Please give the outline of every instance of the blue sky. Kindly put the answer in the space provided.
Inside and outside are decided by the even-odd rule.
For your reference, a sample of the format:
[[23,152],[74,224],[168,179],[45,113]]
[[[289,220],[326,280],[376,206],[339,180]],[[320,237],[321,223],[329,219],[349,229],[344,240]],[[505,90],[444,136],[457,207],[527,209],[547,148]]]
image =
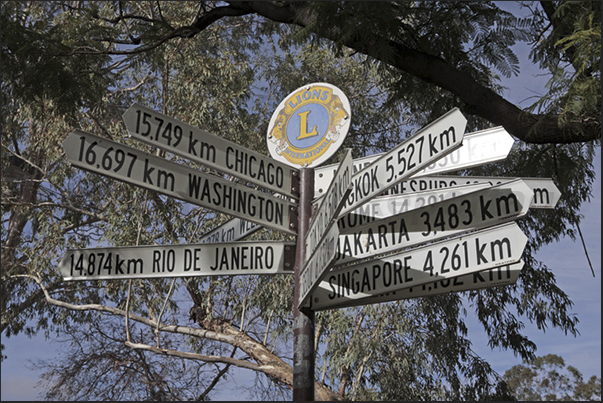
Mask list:
[[[563,357],[567,365],[575,366],[586,377],[593,375],[601,377],[601,196],[601,154],[598,148],[595,162],[596,180],[593,185],[593,196],[591,202],[584,205],[580,213],[584,216],[581,226],[589,256],[595,272],[593,276],[580,240],[575,241],[567,237],[538,251],[537,258],[545,263],[557,278],[558,285],[568,294],[575,304],[571,311],[577,315],[580,321],[578,327],[580,335],[575,337],[550,328],[544,332],[526,321],[525,333],[538,345],[537,355],[556,354]],[[1,364],[1,400],[39,400],[35,386],[42,371],[29,369],[33,360],[55,358],[60,348],[60,343],[44,340],[44,336],[28,337],[23,335],[7,338],[2,334],[2,341],[6,346],[4,353],[10,357]],[[512,102],[524,107],[534,101],[529,98],[544,94],[544,86],[547,78],[541,75],[535,67],[528,62],[528,48],[517,46],[515,50],[522,63],[521,75],[503,81],[509,88],[503,95]],[[522,362],[509,351],[493,351],[488,347],[485,333],[471,319],[470,324],[470,334],[474,350],[483,356],[502,375],[506,369]],[[254,379],[252,374],[241,376],[240,381]]]
[[[555,354],[564,358],[566,365],[571,365],[577,368],[585,378],[595,375],[601,378],[601,178],[601,154],[599,148],[595,162],[595,169],[598,174],[593,186],[593,197],[590,203],[583,205],[581,213],[584,217],[580,227],[595,274],[594,278],[580,239],[573,240],[566,236],[558,242],[545,246],[535,256],[545,263],[556,276],[557,284],[568,294],[574,305],[570,312],[576,314],[580,321],[578,328],[580,333],[577,337],[566,335],[561,330],[550,328],[544,332],[529,322],[525,322],[525,334],[537,344],[537,355]],[[473,349],[485,358],[499,374],[517,364],[521,364],[522,360],[508,351],[491,350],[487,345],[486,333],[473,321],[469,335],[474,344]]]
[[[575,337],[556,329],[539,330],[531,323],[525,322],[525,334],[538,345],[536,355],[557,354],[564,358],[566,365],[571,365],[577,368],[585,378],[595,375],[601,378],[601,149],[598,147],[594,163],[594,169],[596,173],[591,202],[583,205],[580,212],[584,216],[580,228],[583,234],[587,251],[595,273],[594,278],[580,239],[573,240],[569,237],[564,237],[557,243],[553,243],[543,247],[535,256],[547,265],[557,278],[557,283],[568,295],[575,304],[571,310],[580,320],[578,327],[580,335]],[[536,98],[545,94],[545,86],[549,76],[542,74],[538,67],[529,62],[529,47],[520,43],[513,48],[520,61],[521,69],[519,76],[503,80],[503,84],[509,88],[501,95],[522,108],[534,103]],[[485,358],[501,375],[514,365],[523,363],[521,359],[508,351],[491,350],[487,344],[487,338],[482,329],[474,324],[470,328],[470,337],[474,344],[473,349]],[[495,2],[502,8],[512,11],[517,7],[515,2]]]

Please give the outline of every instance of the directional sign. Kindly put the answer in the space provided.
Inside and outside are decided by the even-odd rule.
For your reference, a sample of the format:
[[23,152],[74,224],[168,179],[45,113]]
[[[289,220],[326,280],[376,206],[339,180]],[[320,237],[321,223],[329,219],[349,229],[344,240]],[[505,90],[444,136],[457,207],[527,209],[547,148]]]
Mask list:
[[239,218],[233,218],[203,236],[200,240],[201,243],[222,243],[234,241],[241,239],[263,227],[259,225]]
[[507,177],[456,176],[426,176],[418,178],[414,178],[404,181],[389,189],[388,193],[391,195],[398,194],[403,194],[435,189],[440,189],[467,184],[479,184],[486,183],[491,185],[495,185],[511,181],[517,179],[521,179],[532,189],[533,198],[529,208],[542,208],[551,209],[555,207],[562,194],[551,179],[547,178],[537,178],[523,177],[519,178]]
[[462,145],[463,138],[467,120],[457,108],[455,108],[410,137],[390,151],[384,154],[370,165],[356,173],[352,179],[354,187],[340,215],[346,214],[367,202],[373,197],[382,193],[399,182],[406,179],[419,171]]
[[414,177],[437,174],[469,168],[503,160],[507,157],[515,141],[511,135],[501,126],[474,132],[465,136],[463,140],[463,145],[443,158],[438,160],[413,176]]
[[139,140],[228,174],[230,174],[273,191],[295,198],[299,198],[299,177],[297,169],[275,160],[270,157],[246,148],[148,108],[134,103],[124,114],[123,117],[128,133],[135,138]]
[[[453,151],[412,175],[412,178],[449,172],[472,167],[505,159],[513,146],[514,140],[501,126],[471,133],[464,135],[462,146]],[[333,177],[337,165],[330,165],[324,167],[316,168],[315,195],[321,196]],[[377,154],[371,156],[355,159],[353,163],[355,172],[365,168],[384,154]]]
[[75,129],[65,140],[63,144],[68,160],[75,166],[129,183],[201,206],[250,221],[291,234],[297,234],[296,205],[287,201],[242,185],[238,185],[219,177],[203,173],[178,163],[171,162],[113,141]]
[[368,258],[378,254],[392,251],[458,234],[464,231],[483,228],[518,218],[527,212],[531,197],[531,190],[521,179],[474,192],[403,213],[350,228],[340,228],[341,233],[346,235],[340,236],[339,241],[336,266],[356,260]]
[[485,183],[479,184],[463,185],[421,192],[410,193],[402,195],[376,197],[362,206],[342,217],[338,220],[338,224],[341,229],[352,228],[371,222],[377,219],[385,218],[419,208],[466,194],[482,189],[489,188],[490,184]]
[[352,159],[351,150],[348,149],[344,158],[341,163],[333,181],[315,212],[306,237],[306,253],[309,257],[314,251],[321,240],[326,233],[330,225],[333,225],[351,189],[352,165]]
[[316,288],[310,301],[312,310],[314,302],[329,301],[334,305],[339,305],[346,301],[380,295],[410,287],[416,287],[439,280],[452,278],[508,264],[519,262],[528,239],[515,222],[511,222],[503,225],[459,236],[449,239],[358,264],[331,270],[323,279],[328,283],[326,288]]
[[162,245],[115,248],[105,248],[69,250],[58,266],[64,280],[92,280],[144,278],[255,274],[292,274],[295,260],[295,242],[264,241],[262,242],[241,242],[214,244],[192,244],[169,246]]
[[448,278],[423,284],[420,286],[406,288],[381,295],[344,301],[336,306],[329,299],[330,296],[335,297],[335,289],[329,281],[323,280],[317,289],[322,289],[319,294],[316,290],[312,297],[312,309],[315,311],[327,309],[342,308],[389,302],[413,298],[430,296],[455,292],[460,292],[515,284],[524,265],[523,259],[517,263],[501,266],[452,278]]
[[301,271],[299,284],[300,286],[298,306],[301,307],[306,303],[311,293],[318,285],[320,280],[326,272],[330,270],[333,264],[337,248],[337,242],[339,235],[339,231],[337,225],[331,225],[327,233],[323,238],[321,242],[304,266]]

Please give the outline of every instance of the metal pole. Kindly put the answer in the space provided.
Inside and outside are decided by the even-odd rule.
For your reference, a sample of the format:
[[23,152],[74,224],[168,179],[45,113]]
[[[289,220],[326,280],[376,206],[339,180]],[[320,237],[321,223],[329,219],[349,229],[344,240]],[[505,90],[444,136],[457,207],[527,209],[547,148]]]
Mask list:
[[298,309],[298,303],[300,296],[300,276],[306,259],[305,240],[311,219],[312,211],[312,201],[314,194],[314,168],[300,168],[300,194],[298,210],[298,230],[296,250],[296,262],[294,272],[295,279],[294,302],[294,352],[293,375],[293,401],[314,401],[314,379],[315,363],[314,350],[315,312],[307,308]]

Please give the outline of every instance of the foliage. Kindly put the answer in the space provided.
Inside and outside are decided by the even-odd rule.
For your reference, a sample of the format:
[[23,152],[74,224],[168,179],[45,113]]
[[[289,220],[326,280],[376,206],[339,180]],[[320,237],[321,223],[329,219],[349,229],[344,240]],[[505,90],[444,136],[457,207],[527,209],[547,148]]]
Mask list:
[[[122,325],[101,316],[91,321],[88,327],[72,327],[65,330],[70,333],[71,341],[65,341],[64,356],[60,362],[43,362],[40,368],[45,371],[42,382],[47,388],[46,398],[50,400],[85,400],[92,396],[99,400],[120,401],[129,401],[143,399],[150,401],[181,400],[208,400],[202,395],[197,395],[198,391],[203,389],[204,375],[212,364],[190,360],[171,360],[157,354],[142,353],[125,345]],[[164,337],[162,343],[165,348],[171,347],[171,341]]]
[[[169,400],[213,398],[237,367],[256,373],[258,383],[248,394],[264,400],[290,399],[292,376],[293,281],[291,277],[230,276],[151,280],[64,282],[56,267],[69,248],[193,243],[227,219],[220,214],[74,168],[67,163],[60,143],[76,128],[200,169],[204,168],[126,137],[121,116],[134,101],[265,154],[265,135],[272,112],[285,95],[308,82],[328,82],[342,89],[351,101],[352,126],[343,148],[352,147],[355,158],[391,149],[409,134],[459,104],[468,115],[470,132],[492,126],[492,121],[477,115],[453,93],[386,62],[396,56],[385,42],[370,42],[382,36],[445,61],[491,91],[501,91],[498,75],[518,74],[517,58],[508,48],[517,41],[533,38],[545,13],[519,19],[486,2],[296,2],[294,6],[324,17],[308,25],[286,24],[240,7],[256,3],[186,2],[1,2],[2,33],[2,251],[1,304],[3,337],[44,332],[68,343],[60,361],[39,363],[47,369],[44,384],[47,399]],[[462,174],[553,178],[564,195],[555,210],[532,212],[519,223],[530,238],[524,257],[526,265],[517,284],[509,287],[323,312],[317,314],[317,393],[321,398],[363,400],[507,400],[510,394],[490,365],[472,351],[465,323],[466,316],[476,314],[493,346],[508,349],[527,359],[534,358],[535,344],[521,333],[524,318],[543,328],[551,326],[576,335],[578,322],[570,313],[572,303],[544,264],[531,257],[538,248],[567,234],[574,237],[581,204],[591,198],[592,160],[597,140],[584,143],[580,138],[568,144],[518,144],[506,161],[462,172]],[[576,76],[557,82],[546,105],[569,105],[565,108],[588,119],[600,95],[593,92],[599,79],[592,67],[600,48],[591,46],[598,22],[589,11],[579,15],[558,6],[555,19],[579,22],[577,30],[554,30],[539,60],[554,65],[553,49],[575,49]],[[262,229],[249,239],[292,239],[275,231]],[[573,107],[580,81],[588,90],[582,104]],[[348,46],[373,46],[377,57]],[[333,40],[331,27],[340,31]]]
[[[533,37],[534,47],[531,53],[532,59],[544,69],[552,72],[548,85],[549,93],[535,102],[530,110],[541,109],[549,113],[560,113],[560,124],[566,125],[571,121],[586,121],[585,117],[601,111],[600,95],[601,91],[600,78],[601,52],[601,4],[596,2],[556,2],[556,9],[549,5],[537,13],[534,22]],[[544,32],[550,29],[550,34],[541,39]],[[545,17],[542,13],[550,14]]]
[[593,375],[586,383],[581,373],[575,368],[571,366],[566,367],[563,358],[552,353],[546,356],[525,360],[523,365],[516,365],[505,372],[503,378],[508,384],[516,399],[522,401],[601,401],[601,379]]

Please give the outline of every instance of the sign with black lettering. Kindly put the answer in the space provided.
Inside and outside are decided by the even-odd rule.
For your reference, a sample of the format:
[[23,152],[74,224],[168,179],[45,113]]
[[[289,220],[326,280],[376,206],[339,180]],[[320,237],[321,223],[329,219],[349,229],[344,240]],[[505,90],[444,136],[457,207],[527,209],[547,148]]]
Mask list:
[[228,174],[235,176],[270,190],[295,198],[299,198],[298,173],[297,169],[272,158],[236,144],[227,140],[138,104],[134,104],[124,113],[123,117],[128,133],[133,137],[139,140]]
[[551,209],[555,207],[562,194],[551,179],[545,178],[519,177],[521,178],[505,177],[465,176],[440,175],[442,176],[427,176],[414,178],[401,182],[385,192],[391,195],[412,193],[422,191],[448,188],[462,185],[479,184],[497,185],[517,179],[521,179],[531,188],[533,195],[529,208],[534,208]]
[[346,214],[398,183],[410,177],[435,161],[440,159],[462,145],[465,128],[467,120],[457,108],[455,108],[419,131],[363,169],[356,173],[352,178],[353,188],[340,215]]
[[[317,295],[312,297],[312,309],[316,311],[327,309],[342,308],[390,302],[413,298],[430,296],[455,292],[460,292],[515,284],[524,265],[524,263],[521,259],[518,263],[496,267],[486,270],[451,278],[439,280],[413,287],[406,288],[380,295],[344,301],[336,306],[326,298]],[[332,285],[327,281],[323,280],[318,288],[324,289],[322,296],[325,291],[332,295]]]
[[192,203],[291,234],[297,234],[296,204],[287,201],[242,185],[238,185],[219,177],[203,173],[181,164],[171,162],[113,141],[75,129],[63,142],[63,147],[70,163],[78,167]]
[[338,221],[339,228],[347,230],[376,220],[385,218],[430,205],[482,189],[488,188],[492,185],[485,183],[483,184],[476,184],[456,186],[421,192],[408,193],[403,195],[387,196],[378,196],[355,210],[342,217]]
[[238,240],[243,238],[262,228],[262,226],[255,223],[238,218],[233,218],[203,236],[199,241],[201,243],[224,243]]
[[306,252],[309,257],[312,254],[326,233],[330,225],[333,225],[351,189],[352,165],[352,159],[351,150],[348,149],[345,156],[340,165],[335,177],[314,213],[306,237]]
[[350,228],[340,228],[341,235],[339,240],[336,265],[338,265],[411,246],[444,238],[465,231],[487,227],[518,218],[527,213],[532,195],[529,188],[522,180],[518,179],[513,181],[473,192],[410,211]]
[[69,250],[60,263],[59,268],[64,280],[94,280],[144,278],[258,274],[293,274],[295,255],[295,242],[263,241],[261,242],[239,242],[215,244],[190,244],[170,246],[163,245]]
[[424,246],[377,258],[355,265],[332,269],[323,279],[327,283],[325,287],[317,287],[309,300],[310,308],[314,310],[314,302],[327,301],[335,306],[340,305],[347,301],[376,296],[411,287],[417,287],[440,280],[448,279],[518,262],[521,257],[528,239],[515,222],[505,224],[466,234]]
[[337,225],[331,225],[327,233],[301,270],[299,283],[300,287],[298,306],[303,306],[308,299],[312,291],[317,287],[320,280],[326,272],[330,270],[333,264],[337,248],[337,240],[339,236],[339,231]]
[[[453,151],[412,175],[413,178],[444,173],[472,167],[505,159],[508,155],[515,141],[504,128],[500,127],[464,134],[462,146]],[[333,177],[337,165],[329,165],[324,167],[316,168],[315,193],[318,196],[322,195]],[[376,154],[371,156],[353,159],[354,173],[366,167],[384,154]]]

